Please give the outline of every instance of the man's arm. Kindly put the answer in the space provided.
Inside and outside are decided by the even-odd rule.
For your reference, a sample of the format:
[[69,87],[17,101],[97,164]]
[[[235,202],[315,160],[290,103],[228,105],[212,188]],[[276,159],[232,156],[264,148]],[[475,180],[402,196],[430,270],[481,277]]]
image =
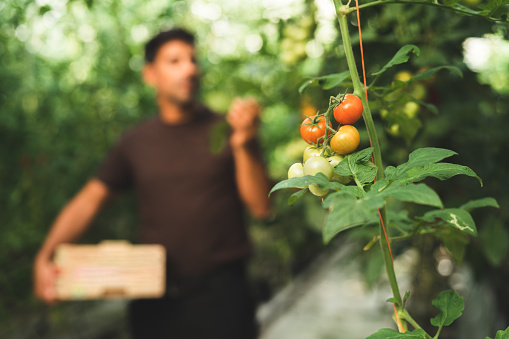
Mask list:
[[270,182],[258,149],[252,145],[254,145],[258,127],[258,122],[261,109],[257,102],[253,99],[243,100],[239,99],[235,99],[227,116],[227,120],[233,130],[230,140],[230,144],[233,152],[236,170],[236,180],[240,196],[244,203],[255,217],[263,219],[268,217],[270,213],[270,203],[268,198],[268,194],[270,190]]
[[110,191],[106,185],[97,179],[91,179],[80,191],[62,210],[56,219],[40,250],[37,255],[34,264],[34,291],[37,297],[50,304],[56,300],[55,279],[57,273],[57,269],[52,262],[53,253],[56,247],[60,244],[74,241],[80,237],[88,227],[94,217],[111,195]]

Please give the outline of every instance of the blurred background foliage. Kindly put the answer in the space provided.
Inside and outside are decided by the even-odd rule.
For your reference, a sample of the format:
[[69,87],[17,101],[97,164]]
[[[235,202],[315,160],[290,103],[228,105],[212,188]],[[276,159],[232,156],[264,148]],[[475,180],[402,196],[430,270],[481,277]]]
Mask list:
[[[209,107],[225,113],[234,97],[251,95],[258,98],[265,108],[260,135],[271,177],[276,181],[284,179],[289,166],[299,160],[306,145],[301,139],[297,128],[304,116],[327,108],[329,97],[349,88],[322,89],[311,85],[301,95],[297,90],[306,79],[347,70],[332,2],[327,0],[292,0],[247,2],[238,0],[198,0],[184,1],[150,0],[9,0],[0,4],[0,334],[19,329],[18,333],[36,331],[41,335],[65,320],[64,305],[49,309],[33,298],[31,290],[31,274],[33,258],[58,211],[94,173],[107,151],[124,130],[156,112],[152,93],[141,81],[144,42],[159,30],[180,25],[196,33],[203,72],[201,98]],[[377,84],[389,84],[431,67],[453,65],[463,70],[463,79],[444,70],[431,80],[415,83],[396,93],[390,107],[372,104],[386,164],[393,165],[406,161],[408,154],[417,147],[428,146],[449,148],[459,153],[454,162],[469,166],[484,179],[483,189],[472,178],[455,178],[444,184],[434,180],[428,183],[438,190],[447,207],[454,207],[474,198],[494,196],[500,204],[500,210],[488,209],[474,213],[481,236],[470,240],[463,263],[471,266],[478,280],[488,281],[498,293],[501,311],[509,322],[509,295],[505,287],[509,277],[507,254],[509,246],[507,195],[509,161],[507,155],[509,116],[509,47],[507,26],[428,7],[407,4],[368,8],[361,12],[365,57],[368,75],[380,69],[403,44],[416,44],[421,50],[421,55],[381,76]],[[279,192],[272,197],[276,212],[269,222],[251,221],[250,230],[255,248],[251,276],[260,298],[265,299],[286,284],[324,248],[321,243],[321,231],[324,215],[319,199],[307,196],[289,208],[286,201],[291,193]],[[451,271],[436,271],[443,258],[451,259],[451,254],[441,255],[440,242],[417,238],[413,243],[395,245],[400,252],[412,245],[419,250],[414,284],[427,304],[436,294],[436,286],[454,285],[450,278],[460,263],[450,260]],[[115,202],[99,216],[83,241],[93,243],[105,239],[128,239],[136,242],[137,220],[131,196],[124,196]],[[351,254],[363,263],[367,282],[373,284],[380,280],[382,266],[375,245],[371,252]],[[359,253],[372,235],[371,229],[360,229],[341,236],[335,243],[358,242]],[[438,111],[415,104],[415,99],[435,105]],[[481,5],[479,0],[465,0],[463,4],[474,7]],[[367,134],[361,131],[361,146],[368,146]],[[356,29],[352,29],[354,48],[358,48]]]

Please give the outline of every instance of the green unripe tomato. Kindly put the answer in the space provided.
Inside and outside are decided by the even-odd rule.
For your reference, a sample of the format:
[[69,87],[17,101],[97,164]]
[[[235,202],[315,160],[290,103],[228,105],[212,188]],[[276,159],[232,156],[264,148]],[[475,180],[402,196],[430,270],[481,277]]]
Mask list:
[[[303,167],[302,163],[295,163],[289,168],[288,173],[288,179],[296,177],[300,177],[304,176]],[[302,186],[299,188],[306,188],[309,186]]]
[[411,72],[407,70],[403,70],[395,74],[394,79],[400,81],[404,82],[408,81],[412,78],[412,74]]
[[318,196],[323,196],[328,193],[329,190],[328,189],[326,190],[321,189],[318,185],[314,184],[308,186],[309,190],[313,195]]
[[417,114],[419,110],[419,105],[416,103],[412,101],[410,101],[406,103],[403,108],[403,112],[410,118],[414,118]]
[[317,156],[320,156],[321,150],[322,149],[313,146],[309,146],[304,150],[303,155],[303,162],[305,163],[309,158]]
[[327,159],[319,156],[315,156],[310,158],[305,162],[303,167],[304,175],[311,175],[313,176],[320,172],[324,174],[330,181],[333,173],[333,169],[331,165]]
[[288,171],[288,178],[300,177],[304,176],[303,166],[302,163],[293,163],[295,164],[291,165]]
[[341,162],[344,158],[342,155],[337,154],[327,158],[327,159],[333,168]]
[[[303,167],[304,171],[304,175],[310,175],[314,176],[318,173],[323,173],[330,181],[333,174],[333,168],[327,159],[319,156],[315,156],[308,159],[305,163]],[[321,189],[318,185],[314,184],[313,185],[309,185],[309,189],[312,194],[319,196],[325,195],[328,191],[328,189],[326,190]]]

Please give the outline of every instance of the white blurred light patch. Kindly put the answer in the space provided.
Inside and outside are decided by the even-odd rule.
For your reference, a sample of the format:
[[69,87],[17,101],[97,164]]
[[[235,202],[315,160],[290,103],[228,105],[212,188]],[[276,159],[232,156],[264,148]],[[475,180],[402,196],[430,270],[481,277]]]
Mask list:
[[272,22],[276,23],[282,20],[286,21],[295,15],[298,15],[303,12],[303,9],[305,4],[303,0],[280,0],[276,1],[272,0],[263,0],[261,3],[265,10],[262,16]]
[[130,32],[133,41],[139,43],[148,40],[150,34],[148,28],[144,25],[137,25],[133,27],[132,28]]
[[30,33],[28,27],[24,24],[22,24],[18,26],[15,31],[15,36],[21,41],[25,41],[30,37]]
[[226,36],[232,33],[232,29],[231,26],[227,20],[218,20],[212,24],[212,31],[216,37],[219,37]]
[[78,31],[78,36],[81,41],[86,42],[92,42],[96,37],[96,32],[94,28],[89,25],[81,25]]
[[443,276],[449,276],[453,273],[454,267],[453,261],[448,258],[441,258],[438,263],[437,268],[438,273]]
[[326,23],[322,23],[318,28],[315,34],[316,38],[316,40],[320,42],[320,43],[327,44],[333,43],[337,37],[337,31],[334,27],[334,26],[329,23],[325,24]]
[[213,21],[214,21],[220,18],[222,13],[221,8],[219,5],[212,3],[207,3],[203,1],[197,1],[192,3],[191,7],[191,11],[194,15],[203,19],[207,19]]
[[318,58],[322,56],[324,51],[323,46],[316,40],[310,40],[306,45],[305,50],[307,55],[312,58]]
[[247,50],[252,53],[255,53],[260,50],[263,45],[263,41],[259,34],[252,34],[248,36],[247,36],[245,41],[245,45]]
[[327,0],[315,0],[315,4],[317,7],[317,11],[316,16],[318,21],[322,21],[323,20],[327,21],[335,20],[336,18],[336,12],[333,1]]
[[230,55],[235,52],[236,48],[236,44],[235,41],[231,38],[219,38],[214,40],[211,47],[213,51],[214,52],[219,55],[226,56],[226,55]]
[[471,70],[478,72],[480,72],[486,69],[486,65],[490,57],[491,53],[491,43],[488,39],[484,38],[468,38],[463,42],[464,54],[464,61]]

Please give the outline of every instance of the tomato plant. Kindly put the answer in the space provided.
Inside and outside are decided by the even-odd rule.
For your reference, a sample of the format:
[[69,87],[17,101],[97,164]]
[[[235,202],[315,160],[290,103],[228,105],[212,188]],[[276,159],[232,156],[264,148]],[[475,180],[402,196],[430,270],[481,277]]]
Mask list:
[[352,153],[358,146],[360,142],[360,136],[358,130],[354,126],[350,125],[343,125],[339,129],[330,142],[331,149],[335,152],[344,155]]
[[339,124],[346,125],[350,125],[358,121],[362,115],[363,109],[363,105],[361,99],[357,96],[353,94],[346,94],[343,98],[339,104],[334,108],[334,117]]
[[[438,338],[444,326],[448,326],[461,315],[464,305],[463,299],[456,291],[448,290],[441,292],[432,303],[440,312],[430,323],[438,329],[433,337],[422,328],[405,307],[409,292],[402,296],[394,270],[393,255],[390,243],[395,240],[408,240],[424,235],[437,237],[449,251],[464,252],[465,247],[457,248],[458,240],[451,237],[466,239],[477,236],[477,229],[470,213],[470,209],[482,207],[499,207],[495,199],[487,198],[470,201],[456,208],[446,208],[438,194],[423,181],[429,177],[445,180],[457,175],[466,175],[477,179],[482,186],[482,180],[468,167],[441,161],[456,154],[451,150],[429,147],[419,148],[409,154],[408,161],[398,166],[383,167],[381,149],[370,108],[366,97],[371,90],[379,110],[384,109],[396,128],[411,136],[416,128],[411,122],[421,106],[434,111],[433,105],[423,102],[426,92],[414,90],[409,85],[432,78],[442,68],[461,75],[461,70],[453,66],[442,66],[431,68],[417,74],[401,73],[396,81],[386,86],[372,86],[386,70],[408,61],[411,54],[420,55],[419,47],[412,45],[403,46],[379,71],[372,73],[374,77],[370,85],[361,83],[349,35],[347,15],[355,11],[340,0],[334,0],[344,50],[348,65],[348,71],[319,77],[305,83],[298,90],[302,91],[315,80],[326,90],[332,82],[336,87],[350,78],[354,94],[350,95],[331,97],[327,111],[303,122],[300,128],[302,137],[309,143],[317,144],[319,139],[324,145],[320,154],[316,155],[318,149],[308,150],[303,168],[304,176],[290,178],[276,184],[270,192],[285,188],[299,188],[307,186],[312,194],[319,196],[328,195],[323,200],[322,206],[329,211],[323,230],[323,241],[327,244],[340,232],[363,225],[365,231],[371,226],[377,226],[378,236],[373,237],[365,247],[368,251],[375,242],[379,242],[386,273],[393,297],[388,300],[394,307],[394,318],[398,331],[383,328],[366,339],[411,337],[421,339],[433,339]],[[371,147],[353,153],[360,144],[360,133],[352,125],[363,115]],[[388,219],[387,200],[400,200],[399,211],[392,211],[392,219]],[[405,202],[429,206],[429,210],[412,209],[403,210]],[[328,130],[336,132],[330,137],[324,128],[332,119],[332,115],[341,126],[335,131],[334,126],[327,125]],[[401,115],[392,109],[394,101],[403,96]],[[308,191],[301,189],[290,197],[291,204]],[[387,2],[376,0],[363,5],[365,7]],[[328,146],[335,154],[325,155]],[[509,327],[503,334],[509,335]],[[324,129],[318,128],[320,122]],[[391,232],[386,231],[391,226]]]
[[[306,118],[302,123],[300,129],[300,133],[302,137],[307,143],[311,144],[315,144],[322,143],[326,132],[326,118],[323,116],[315,116],[317,117]],[[329,127],[333,127],[332,126],[329,122]]]

